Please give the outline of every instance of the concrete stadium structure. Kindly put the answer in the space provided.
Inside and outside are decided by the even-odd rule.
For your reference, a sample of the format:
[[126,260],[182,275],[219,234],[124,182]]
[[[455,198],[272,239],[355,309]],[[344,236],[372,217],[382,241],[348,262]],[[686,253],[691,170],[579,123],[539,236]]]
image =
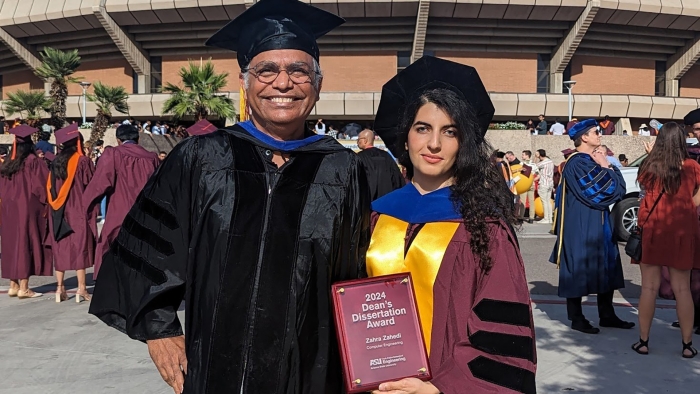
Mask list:
[[[577,118],[605,116],[631,119],[632,127],[651,118],[667,120],[680,118],[700,105],[700,0],[304,0],[348,19],[346,24],[319,40],[325,77],[322,96],[312,115],[328,119],[349,120],[371,120],[377,108],[382,84],[419,56],[430,54],[476,67],[493,99],[498,120],[520,120],[544,113],[550,118],[566,118],[569,109],[563,80],[575,79],[573,113]],[[190,60],[213,59],[218,71],[229,71],[228,95],[238,101],[238,67],[234,53],[204,47],[203,42],[220,27],[252,5],[254,0],[0,0],[0,85],[4,99],[10,91],[47,88],[31,71],[39,65],[38,52],[45,47],[79,50],[84,62],[76,75],[88,81],[125,86],[132,94],[130,115],[141,119],[161,116],[160,109],[167,96],[156,92],[166,82],[179,83],[178,70]],[[69,117],[81,118],[81,86],[71,85],[68,112]],[[95,107],[88,102],[87,117],[95,116]]]

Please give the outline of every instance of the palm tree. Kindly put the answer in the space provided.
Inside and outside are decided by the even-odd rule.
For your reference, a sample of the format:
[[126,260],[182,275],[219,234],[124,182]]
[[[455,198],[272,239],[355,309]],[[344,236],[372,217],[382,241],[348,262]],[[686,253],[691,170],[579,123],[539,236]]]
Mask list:
[[51,100],[45,96],[44,91],[29,91],[19,90],[13,93],[7,93],[8,98],[5,102],[5,111],[9,114],[18,114],[22,116],[26,114],[27,123],[31,126],[35,126],[37,122],[41,119],[41,110],[48,112],[51,105]]
[[75,72],[82,62],[77,49],[66,52],[48,47],[45,47],[41,53],[42,63],[35,71],[36,75],[45,81],[51,83],[50,95],[52,100],[52,105],[49,111],[51,115],[50,123],[57,129],[63,128],[66,123],[66,101],[68,94],[67,84],[79,82],[79,78],[71,77]]
[[163,87],[162,92],[173,94],[165,102],[162,109],[162,113],[172,113],[176,119],[191,115],[197,120],[205,119],[209,115],[217,115],[222,118],[233,118],[235,114],[233,102],[229,97],[220,94],[221,90],[226,86],[228,73],[216,74],[213,64],[210,60],[200,65],[190,62],[188,67],[182,67],[179,72],[184,88],[168,83]]
[[97,115],[93,124],[93,128],[89,142],[91,145],[98,140],[103,138],[104,134],[110,123],[112,115],[112,110],[126,114],[130,110],[127,101],[129,96],[123,86],[111,86],[105,85],[97,81],[94,85],[94,93],[86,95],[89,101],[96,103],[97,107]]

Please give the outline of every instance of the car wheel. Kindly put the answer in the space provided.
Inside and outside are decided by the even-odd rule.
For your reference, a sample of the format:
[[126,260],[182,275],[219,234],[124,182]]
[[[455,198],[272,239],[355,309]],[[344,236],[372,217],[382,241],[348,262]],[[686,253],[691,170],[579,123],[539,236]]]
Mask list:
[[623,200],[614,206],[612,214],[613,220],[613,232],[618,240],[626,242],[630,236],[630,232],[637,224],[639,205],[639,201],[637,197],[632,197]]

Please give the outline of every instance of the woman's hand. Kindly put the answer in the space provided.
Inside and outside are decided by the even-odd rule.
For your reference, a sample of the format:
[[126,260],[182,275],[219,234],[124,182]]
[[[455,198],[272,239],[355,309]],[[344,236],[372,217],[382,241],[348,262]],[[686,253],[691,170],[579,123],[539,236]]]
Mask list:
[[433,385],[429,382],[424,382],[416,378],[407,378],[398,381],[383,383],[379,386],[379,390],[372,391],[372,394],[440,394],[440,391]]
[[698,189],[692,198],[695,207],[699,207],[700,205],[700,189]]
[[644,147],[647,154],[649,154],[653,148],[655,141],[645,141],[644,143]]

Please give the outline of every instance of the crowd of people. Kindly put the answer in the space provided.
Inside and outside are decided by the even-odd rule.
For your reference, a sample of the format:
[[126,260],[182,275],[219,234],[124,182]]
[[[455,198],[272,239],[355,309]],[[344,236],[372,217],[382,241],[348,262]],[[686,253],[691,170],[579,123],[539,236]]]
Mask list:
[[[525,129],[533,135],[557,135],[562,136],[566,135],[573,126],[580,121],[575,117],[566,122],[562,122],[559,118],[555,118],[553,123],[549,122],[544,114],[540,114],[537,122],[532,119],[528,119],[525,123]],[[621,135],[626,136],[633,135],[628,130],[624,129],[620,131],[616,129],[616,124],[611,120],[610,116],[605,115],[602,120],[596,121],[602,135]],[[642,123],[638,129],[637,135],[642,136],[654,136],[658,135],[662,123],[655,119],[651,119],[649,125]]]
[[[85,269],[95,266],[93,277],[97,277],[102,257],[116,237],[136,197],[160,162],[159,156],[138,145],[139,133],[132,125],[120,125],[116,132],[118,146],[105,148],[99,140],[93,151],[84,147],[84,140],[76,123],[54,132],[59,151],[54,154],[54,147],[43,134],[35,146],[32,137],[39,130],[24,124],[9,130],[16,137],[9,157],[4,157],[0,166],[0,216],[2,220],[0,239],[3,253],[1,261],[3,278],[10,279],[9,295],[20,299],[42,297],[28,287],[29,276],[51,276],[55,270],[57,280],[56,301],[61,302],[67,299],[63,278],[65,271],[77,271],[78,285],[77,302],[91,298],[87,291]],[[105,205],[102,232],[97,231],[98,212],[103,201]]]

